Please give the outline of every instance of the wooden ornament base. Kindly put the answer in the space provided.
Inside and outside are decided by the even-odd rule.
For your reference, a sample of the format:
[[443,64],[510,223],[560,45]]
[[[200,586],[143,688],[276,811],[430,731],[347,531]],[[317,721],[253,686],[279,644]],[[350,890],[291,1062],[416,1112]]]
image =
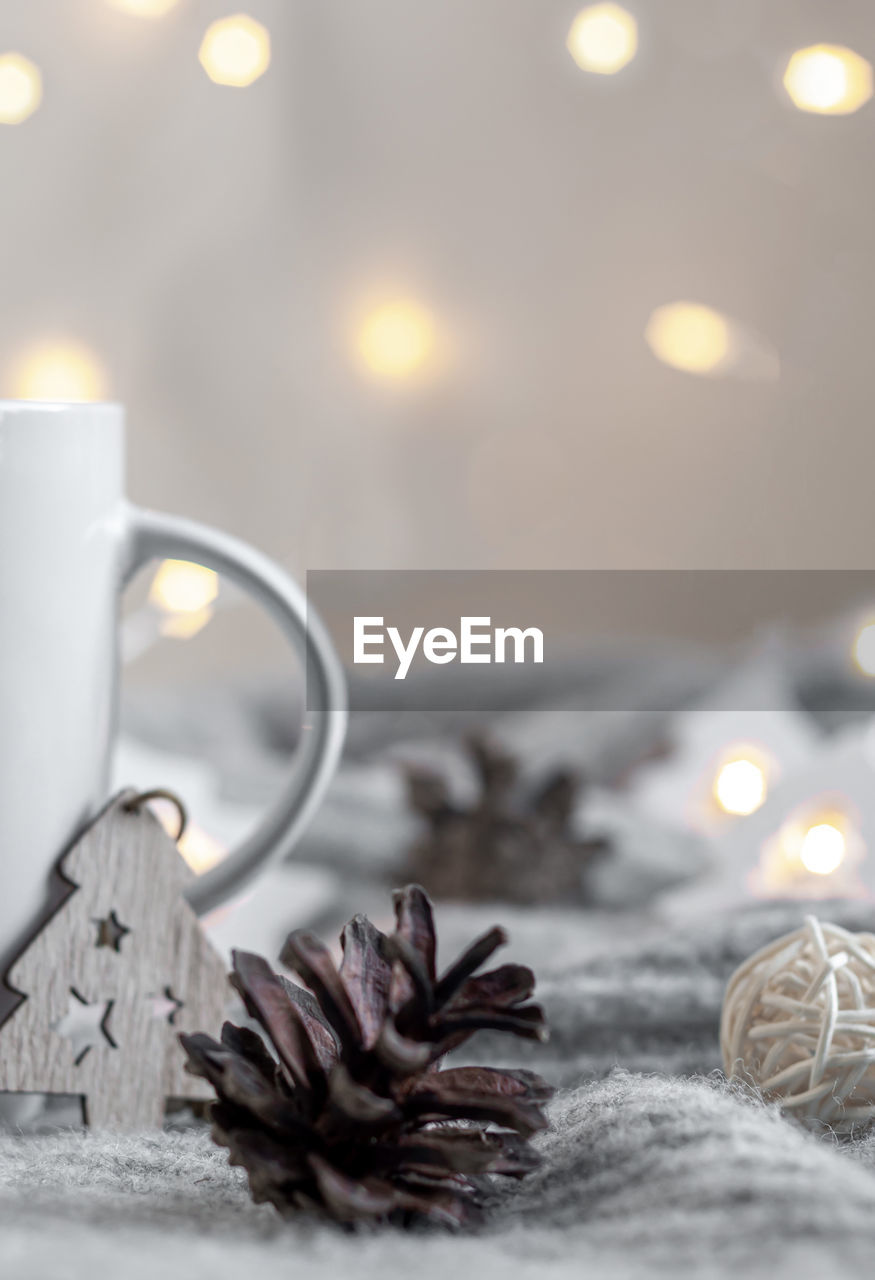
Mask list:
[[137,794],[128,790],[115,797],[60,862],[59,871],[72,890],[12,965],[6,981],[23,998],[0,1028],[0,1092],[79,1095],[83,1098],[84,1119],[93,1128],[130,1132],[161,1127],[167,1098],[209,1101],[214,1095],[206,1083],[184,1071],[185,1056],[178,1042],[178,1033],[220,1029],[228,992],[225,963],[210,943],[183,893],[192,876],[172,840],[147,806],[133,803]]

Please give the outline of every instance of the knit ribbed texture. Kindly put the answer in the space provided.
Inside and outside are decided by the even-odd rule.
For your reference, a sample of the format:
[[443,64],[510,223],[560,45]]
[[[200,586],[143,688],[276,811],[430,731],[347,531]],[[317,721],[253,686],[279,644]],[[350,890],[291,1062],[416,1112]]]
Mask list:
[[[759,908],[620,956],[601,959],[549,977],[542,992],[555,1030],[552,1044],[537,1054],[538,1068],[568,1085],[551,1107],[552,1130],[538,1139],[545,1160],[541,1170],[498,1196],[484,1227],[472,1234],[380,1232],[351,1238],[330,1227],[281,1222],[271,1209],[251,1204],[243,1179],[201,1130],[122,1139],[70,1133],[0,1139],[0,1259],[3,1275],[20,1280],[85,1280],[107,1273],[133,1280],[304,1276],[364,1280],[414,1271],[419,1280],[445,1280],[447,1275],[492,1278],[702,1276],[814,1277],[863,1274],[875,1250],[875,1139],[862,1136],[847,1142],[804,1134],[763,1105],[711,1078],[679,1078],[678,1072],[712,1072],[718,1063],[717,1024],[724,980],[745,954],[802,919],[801,907]],[[860,907],[822,912],[854,929],[872,923]],[[610,1070],[616,1062],[634,1070]]]

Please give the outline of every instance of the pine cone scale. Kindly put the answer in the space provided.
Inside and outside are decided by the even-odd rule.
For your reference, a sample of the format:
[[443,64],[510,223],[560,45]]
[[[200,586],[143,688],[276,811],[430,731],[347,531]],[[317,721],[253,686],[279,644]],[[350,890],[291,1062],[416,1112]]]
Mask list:
[[387,947],[393,961],[394,990],[397,999],[391,1001],[399,1028],[403,1028],[413,1015],[414,1020],[424,1014],[428,1016],[432,1013],[437,995],[433,977],[428,971],[418,951],[406,938],[395,935],[388,940]]
[[280,958],[288,967],[298,972],[316,996],[328,1022],[345,1050],[357,1050],[361,1044],[361,1031],[355,1011],[328,949],[307,931],[299,930],[289,935]]
[[315,1154],[308,1157],[320,1194],[341,1221],[384,1217],[396,1207],[396,1194],[390,1184],[375,1182],[365,1182],[346,1177],[325,1160]]
[[515,1005],[531,996],[535,987],[535,978],[531,969],[524,966],[507,964],[499,967],[486,975],[468,978],[462,986],[454,1004],[457,1009],[486,1004],[500,1007]]
[[281,975],[277,975],[287,997],[293,1006],[313,1046],[319,1065],[323,1072],[328,1072],[338,1059],[339,1046],[336,1037],[329,1024],[322,1014],[315,999],[310,992],[304,990]]
[[249,1176],[250,1187],[257,1202],[273,1202],[278,1186],[293,1188],[304,1178],[309,1176],[308,1152],[303,1145],[292,1145],[280,1136],[272,1136],[261,1129],[248,1128],[239,1110],[219,1102],[213,1109],[213,1139],[229,1150],[229,1160],[232,1165],[245,1168]]
[[402,1138],[398,1148],[388,1148],[386,1153],[387,1167],[394,1167],[402,1160],[412,1169],[440,1167],[449,1172],[471,1175],[489,1172],[520,1176],[538,1166],[538,1158],[524,1139],[514,1143],[513,1135],[486,1133],[482,1131],[448,1130],[441,1133],[429,1131],[423,1136],[418,1135]]
[[454,1094],[444,1091],[440,1093],[421,1092],[410,1096],[406,1109],[408,1114],[415,1117],[422,1123],[438,1123],[450,1120],[474,1120],[489,1124],[495,1124],[515,1131],[525,1137],[530,1137],[547,1126],[542,1110],[536,1102],[523,1099],[470,1094],[461,1090]]
[[439,1094],[445,1090],[452,1096],[463,1090],[506,1096],[548,1100],[552,1095],[552,1090],[534,1073],[521,1070],[500,1069],[478,1066],[446,1068],[429,1074],[416,1082],[411,1089],[412,1094],[425,1092]]
[[233,984],[243,999],[249,1013],[263,1025],[270,1028],[271,1040],[292,1083],[303,1087],[320,1074],[319,1062],[312,1043],[294,1005],[290,1002],[283,986],[263,958],[249,953],[235,951],[232,956],[234,967]]
[[491,957],[494,952],[507,943],[507,935],[503,929],[496,927],[485,934],[471,945],[446,972],[436,985],[435,998],[438,1003],[443,1004],[452,997],[475,972],[479,968]]
[[379,1035],[388,1006],[392,967],[383,954],[382,935],[364,916],[356,916],[345,927],[342,934],[343,959],[340,968],[340,976],[359,1023],[362,1045],[366,1049],[372,1048]]
[[290,1138],[300,1138],[302,1127],[293,1109],[288,1106],[274,1085],[266,1079],[259,1068],[224,1045],[204,1036],[181,1036],[180,1040],[189,1057],[188,1071],[206,1079],[230,1106],[239,1108],[242,1114],[250,1114],[262,1125],[273,1131],[283,1132]]
[[408,943],[420,956],[429,979],[433,984],[436,973],[436,938],[432,907],[427,895],[419,886],[413,885],[396,892],[393,896],[396,913],[396,937]]
[[400,1112],[392,1099],[381,1096],[353,1080],[343,1063],[339,1063],[330,1075],[328,1083],[328,1098],[331,1104],[347,1118],[361,1125],[384,1125],[392,1118],[400,1118]]
[[432,1045],[408,1038],[402,1035],[393,1022],[387,1021],[382,1028],[374,1050],[380,1064],[403,1075],[424,1070],[434,1057],[434,1050]]
[[478,1030],[510,1031],[524,1038],[543,1041],[545,1037],[542,1011],[539,1006],[529,1006],[521,1010],[493,1011],[487,1006],[480,1008],[473,1006],[456,1015],[449,1015],[441,1021],[441,1030],[447,1040],[453,1039],[455,1048],[460,1034],[466,1038]]

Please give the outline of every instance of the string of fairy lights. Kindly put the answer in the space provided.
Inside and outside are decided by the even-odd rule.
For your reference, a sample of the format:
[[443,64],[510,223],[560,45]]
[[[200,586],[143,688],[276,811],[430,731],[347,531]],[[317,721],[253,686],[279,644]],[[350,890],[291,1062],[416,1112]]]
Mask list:
[[[735,320],[701,300],[671,300],[655,308],[644,326],[643,339],[658,361],[692,376],[776,377],[778,358],[764,341]],[[442,323],[424,299],[402,296],[377,300],[358,320],[350,341],[350,359],[363,374],[386,384],[411,382],[435,374],[445,342]],[[780,85],[790,103],[801,111],[836,116],[849,115],[864,106],[873,95],[873,68],[867,58],[845,46],[822,43],[794,51],[784,67]],[[13,367],[6,371],[5,390],[22,399],[98,400],[107,396],[110,380],[98,355],[73,337],[37,341],[17,354]],[[208,24],[196,54],[203,72],[217,85],[240,90],[252,86],[271,66],[271,36],[265,24],[246,13],[235,13]],[[613,2],[587,5],[573,19],[566,37],[567,51],[584,74],[603,76],[622,74],[639,55],[639,24],[632,12]],[[0,51],[0,125],[23,125],[43,104],[43,77],[40,68],[24,51]],[[185,0],[92,0],[126,14],[131,20],[158,21]]]
[[[698,377],[740,376],[771,377],[777,375],[777,355],[745,326],[702,300],[669,300],[652,310],[641,336],[655,358],[668,367]],[[435,373],[446,345],[445,325],[426,299],[402,295],[378,300],[359,317],[350,339],[349,358],[362,374],[385,384],[415,383]],[[801,112],[840,117],[859,111],[873,96],[873,65],[857,51],[841,45],[822,43],[795,50],[788,58],[778,81],[786,101]],[[36,340],[19,353],[5,377],[7,391],[19,399],[93,401],[106,398],[111,381],[101,359],[86,343],[71,336]],[[204,74],[217,86],[240,91],[253,85],[271,68],[271,34],[264,24],[246,13],[235,13],[208,24],[195,53]],[[212,619],[219,595],[219,580],[211,570],[187,562],[164,561],[150,586],[147,609],[153,634],[187,640]],[[594,3],[580,9],[567,31],[566,50],[585,75],[610,76],[624,73],[639,55],[642,39],[636,16],[618,3]],[[841,867],[853,836],[841,809],[823,807],[789,816],[775,836],[777,866],[827,878]],[[777,761],[756,741],[732,742],[712,765],[709,787],[711,809],[725,820],[750,816],[763,806],[780,772]],[[24,50],[0,51],[0,126],[22,126],[43,107],[44,74]],[[185,0],[95,0],[136,20],[159,21]],[[852,661],[861,676],[875,678],[875,620],[863,619],[851,644]],[[222,848],[199,830],[204,845],[184,851],[197,870],[204,870],[222,856]]]
[[[801,871],[817,877],[828,876],[838,870],[845,858],[848,841],[848,815],[832,796],[828,803],[805,804],[805,814],[792,813],[777,832],[775,843],[778,859],[772,856],[773,867],[779,858],[781,868],[788,877]],[[757,742],[731,743],[718,763],[713,776],[712,797],[718,810],[730,818],[747,817],[758,811],[766,801],[769,789],[777,782],[779,773],[777,762]]]

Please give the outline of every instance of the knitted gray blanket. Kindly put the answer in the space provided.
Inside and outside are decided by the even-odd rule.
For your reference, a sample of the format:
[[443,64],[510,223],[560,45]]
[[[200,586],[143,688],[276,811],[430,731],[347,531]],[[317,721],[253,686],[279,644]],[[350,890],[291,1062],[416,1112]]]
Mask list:
[[[551,1044],[537,1053],[537,1069],[563,1086],[551,1109],[552,1129],[540,1138],[543,1166],[520,1185],[504,1190],[484,1226],[471,1233],[377,1231],[353,1235],[307,1221],[284,1223],[269,1208],[251,1204],[243,1178],[201,1128],[124,1140],[71,1132],[0,1138],[0,1275],[11,1280],[83,1280],[107,1274],[130,1280],[309,1276],[370,1278],[416,1273],[417,1279],[532,1277],[752,1276],[801,1278],[859,1274],[875,1254],[875,1136],[845,1141],[802,1133],[764,1104],[728,1087],[718,1074],[717,1027],[723,987],[730,970],[752,949],[800,923],[802,909],[784,906],[753,909],[634,950],[621,941],[617,953],[551,973],[540,989],[553,1029]],[[871,927],[871,911],[834,904],[821,914],[853,928]],[[483,1041],[480,1057],[510,1061],[506,1048]],[[532,1062],[532,1052],[524,1048],[513,1060]]]

